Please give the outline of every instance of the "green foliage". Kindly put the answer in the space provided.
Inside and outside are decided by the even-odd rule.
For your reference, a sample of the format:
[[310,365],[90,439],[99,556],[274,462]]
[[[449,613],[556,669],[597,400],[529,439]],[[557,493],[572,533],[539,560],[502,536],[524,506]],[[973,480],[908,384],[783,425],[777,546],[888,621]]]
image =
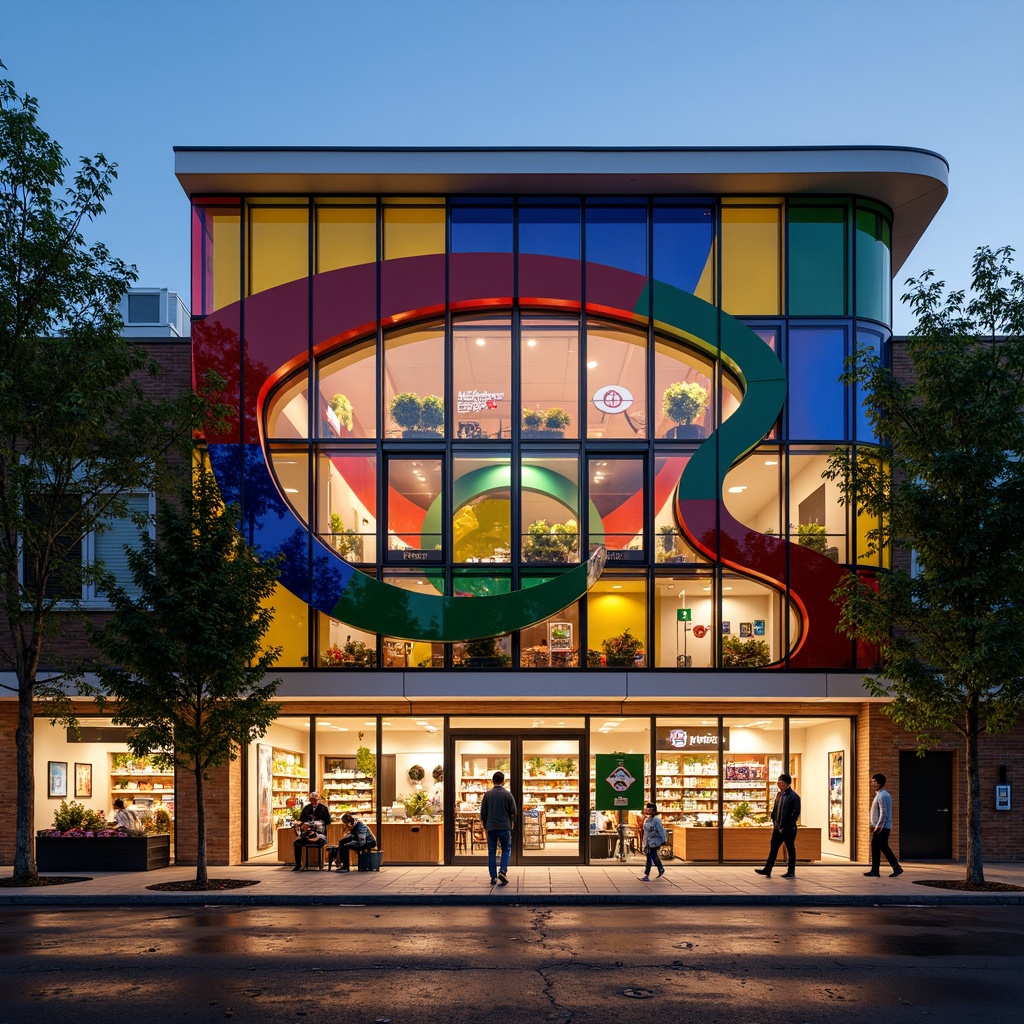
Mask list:
[[[59,656],[49,651],[50,640],[69,623],[68,611],[53,617],[54,603],[77,604],[84,584],[102,584],[103,565],[82,566],[80,546],[85,537],[128,515],[128,495],[160,486],[157,477],[174,442],[191,436],[192,396],[161,404],[146,397],[145,382],[158,373],[155,362],[123,338],[118,302],[136,278],[135,268],[114,257],[101,241],[89,243],[116,179],[116,166],[101,154],[82,160],[72,173],[59,145],[38,125],[38,101],[18,94],[12,81],[0,80],[0,561],[0,603],[8,641],[0,650],[0,669],[15,673],[20,717],[28,722],[41,703],[50,719],[74,725],[74,713],[65,689],[66,677],[37,678],[40,662],[60,666]],[[28,882],[36,877],[33,849],[34,793],[31,781],[33,750],[31,729],[19,729],[13,878]]]
[[274,613],[267,603],[274,590],[280,562],[263,560],[247,545],[236,528],[238,508],[223,505],[211,470],[197,457],[191,487],[182,488],[175,501],[162,502],[158,511],[156,541],[144,534],[141,549],[127,555],[139,598],[116,586],[109,593],[115,611],[106,626],[89,631],[102,657],[96,667],[102,693],[117,702],[113,722],[133,729],[128,745],[137,756],[156,750],[172,751],[175,766],[195,776],[197,789],[197,882],[206,884],[205,813],[202,785],[210,770],[237,758],[240,747],[262,736],[280,711],[273,699],[281,680],[265,681],[280,652],[263,644]]
[[751,805],[747,802],[743,801],[735,805],[730,812],[730,816],[736,821],[739,822],[746,818],[751,817],[752,813]]
[[606,665],[625,666],[634,665],[636,656],[643,651],[643,641],[632,634],[628,627],[620,634],[602,641],[602,646],[606,659]]
[[423,399],[421,411],[420,426],[426,430],[440,431],[444,423],[444,406],[443,401],[439,396],[429,395]]
[[564,410],[556,406],[545,411],[544,416],[544,427],[550,431],[558,431],[563,430],[571,421],[570,415]]
[[827,546],[827,533],[825,525],[814,523],[808,523],[798,525],[798,544],[823,554]]
[[406,809],[408,817],[416,817],[427,813],[429,799],[427,791],[422,790],[414,790],[401,798]]
[[544,420],[544,413],[538,410],[524,408],[522,414],[522,428],[532,430],[538,430],[543,428]]
[[691,382],[676,382],[668,386],[663,394],[663,411],[667,417],[678,424],[690,424],[704,413],[709,401],[709,392],[695,380]]
[[578,523],[571,518],[565,524],[556,523],[549,526],[546,520],[541,519],[529,524],[523,546],[523,556],[525,561],[556,562],[578,561]]
[[350,401],[344,394],[338,393],[333,396],[330,400],[329,405],[331,409],[335,414],[341,426],[350,431],[353,426],[353,410]]
[[392,418],[402,429],[414,429],[419,426],[421,413],[421,401],[415,393],[405,392],[398,394],[391,399],[389,410]]
[[347,561],[361,562],[363,558],[363,537],[354,530],[345,528],[340,514],[336,512],[331,512],[329,518],[331,533],[331,544]]
[[54,812],[54,827],[61,832],[76,828],[82,828],[86,809],[83,804],[72,801],[62,800]]
[[376,756],[369,748],[364,745],[360,745],[356,751],[356,767],[358,771],[369,778],[373,778],[376,776],[377,766]]
[[766,641],[758,639],[743,640],[730,635],[722,637],[722,667],[757,667],[768,665],[771,659],[770,648]]
[[846,380],[860,385],[871,424],[887,442],[874,456],[863,452],[855,462],[839,451],[830,460],[828,476],[838,482],[844,499],[868,525],[869,554],[893,548],[916,552],[917,573],[900,568],[880,575],[876,594],[869,583],[851,575],[834,598],[842,604],[841,628],[850,636],[879,647],[884,675],[866,682],[871,693],[893,697],[885,712],[916,735],[923,748],[938,731],[953,730],[965,738],[968,803],[967,879],[983,882],[978,742],[981,732],[1004,733],[1024,714],[1024,576],[1020,544],[1024,528],[1024,277],[1012,268],[1012,250],[981,247],[974,254],[971,290],[947,292],[930,270],[910,281],[904,298],[918,319],[905,347],[910,363],[909,381],[897,376],[868,351],[861,351],[849,365]]

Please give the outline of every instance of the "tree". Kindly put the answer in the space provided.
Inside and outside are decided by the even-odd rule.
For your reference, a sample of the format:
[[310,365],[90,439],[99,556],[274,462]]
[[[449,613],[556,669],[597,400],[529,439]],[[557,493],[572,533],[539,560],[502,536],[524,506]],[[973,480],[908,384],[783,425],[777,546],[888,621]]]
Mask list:
[[916,735],[922,751],[940,731],[954,731],[964,739],[967,788],[967,885],[984,884],[978,744],[981,735],[1005,733],[1020,720],[1024,707],[1024,570],[1021,541],[1024,529],[1024,278],[1012,268],[1012,249],[981,248],[974,254],[971,293],[951,292],[929,271],[908,283],[907,301],[919,321],[907,344],[912,379],[902,380],[870,353],[860,352],[847,374],[864,388],[866,412],[878,435],[887,438],[877,458],[863,455],[855,461],[838,452],[830,459],[829,476],[838,481],[845,500],[878,525],[867,534],[873,549],[914,551],[917,566],[880,574],[876,592],[869,583],[852,576],[835,595],[842,606],[841,627],[849,635],[880,647],[883,677],[867,683],[870,692],[894,698],[884,711]]
[[115,612],[106,626],[91,631],[104,660],[96,667],[101,695],[115,702],[113,722],[131,727],[130,748],[138,755],[159,751],[195,778],[197,818],[197,886],[204,889],[208,884],[204,784],[210,770],[236,759],[239,747],[262,736],[281,710],[273,700],[281,680],[264,681],[281,651],[262,644],[274,613],[265,603],[274,591],[280,560],[263,560],[245,541],[238,528],[238,507],[224,505],[209,466],[197,458],[192,481],[175,500],[162,503],[158,511],[156,540],[144,533],[140,550],[127,552],[138,597],[115,585],[109,593]]
[[25,884],[36,879],[33,844],[34,803],[33,718],[35,703],[42,702],[54,721],[73,722],[65,674],[40,672],[62,668],[54,658],[43,659],[46,642],[56,629],[67,626],[86,586],[97,582],[103,566],[85,564],[82,553],[86,538],[127,517],[130,493],[154,489],[173,445],[190,434],[189,396],[176,403],[150,401],[143,386],[146,376],[159,372],[155,362],[123,339],[118,303],[135,276],[135,268],[111,256],[103,243],[86,244],[81,229],[103,213],[117,169],[101,155],[84,159],[65,188],[68,165],[58,144],[37,124],[37,100],[18,96],[12,81],[0,80],[0,580],[2,608],[0,667],[13,672],[18,699],[15,882]]

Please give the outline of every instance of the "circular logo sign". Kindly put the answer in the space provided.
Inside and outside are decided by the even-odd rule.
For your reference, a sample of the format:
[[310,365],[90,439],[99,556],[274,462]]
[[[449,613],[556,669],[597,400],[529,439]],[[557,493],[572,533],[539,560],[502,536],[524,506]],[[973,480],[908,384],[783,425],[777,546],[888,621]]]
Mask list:
[[609,414],[623,413],[633,404],[633,397],[627,389],[618,385],[610,385],[599,388],[592,397],[593,404],[599,411]]

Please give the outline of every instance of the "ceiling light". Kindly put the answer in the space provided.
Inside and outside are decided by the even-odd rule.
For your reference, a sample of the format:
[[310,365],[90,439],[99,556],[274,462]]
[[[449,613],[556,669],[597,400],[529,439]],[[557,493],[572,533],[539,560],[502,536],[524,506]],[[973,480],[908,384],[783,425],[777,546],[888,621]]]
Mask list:
[[598,365],[598,361],[589,361],[587,364],[587,368],[591,370],[596,368]]
[[537,343],[538,342],[534,339],[528,339],[527,342],[527,346],[530,347],[536,347]]
[[613,591],[614,590],[621,589],[623,585],[619,584],[616,584],[612,586]]
[[736,494],[741,493],[747,489],[747,485],[739,485],[735,486],[728,487],[728,493]]
[[295,488],[285,488],[285,493],[292,494],[298,494],[299,490]]
[[774,466],[778,464],[777,460],[765,460],[764,465],[767,466]]
[[703,588],[703,592],[710,592],[712,588],[709,586],[707,586]]
[[486,339],[481,337],[476,339],[476,345],[482,347],[486,345]]

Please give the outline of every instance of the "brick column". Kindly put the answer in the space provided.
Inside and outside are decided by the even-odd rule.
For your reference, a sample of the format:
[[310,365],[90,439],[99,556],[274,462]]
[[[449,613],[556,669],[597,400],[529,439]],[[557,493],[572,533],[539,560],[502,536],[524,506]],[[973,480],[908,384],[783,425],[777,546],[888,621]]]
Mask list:
[[[209,866],[222,866],[241,862],[242,838],[242,804],[241,759],[222,767],[212,769],[204,784],[206,809],[207,861]],[[194,776],[178,770],[175,780],[175,864],[193,866],[196,862],[196,798]]]

